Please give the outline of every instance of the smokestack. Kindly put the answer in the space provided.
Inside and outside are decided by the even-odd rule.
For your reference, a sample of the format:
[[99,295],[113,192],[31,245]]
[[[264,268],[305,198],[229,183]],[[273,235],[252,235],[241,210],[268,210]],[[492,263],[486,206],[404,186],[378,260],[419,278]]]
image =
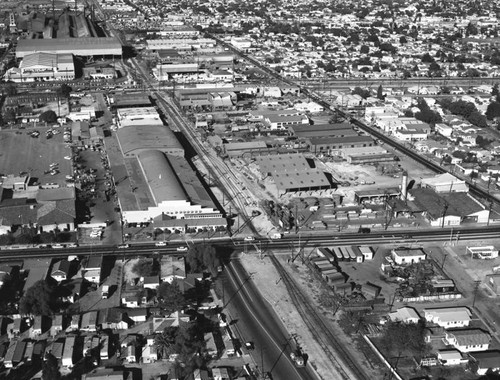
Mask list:
[[408,173],[405,171],[404,171],[402,176],[401,187],[401,200],[406,201],[407,197],[408,179]]

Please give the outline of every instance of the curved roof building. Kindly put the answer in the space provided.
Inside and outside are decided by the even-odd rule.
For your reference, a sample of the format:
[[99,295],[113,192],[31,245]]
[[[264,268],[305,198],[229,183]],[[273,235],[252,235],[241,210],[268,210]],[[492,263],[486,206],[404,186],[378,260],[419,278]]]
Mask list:
[[183,201],[189,199],[187,194],[184,189],[172,168],[167,158],[163,152],[156,150],[142,151],[138,156],[139,163],[141,167],[155,202],[157,205],[165,201]]
[[124,157],[136,156],[143,152],[153,150],[158,150],[165,153],[177,156],[184,156],[184,149],[172,131],[168,127],[156,125],[139,125],[141,126],[127,127],[118,129],[116,133],[121,150]]

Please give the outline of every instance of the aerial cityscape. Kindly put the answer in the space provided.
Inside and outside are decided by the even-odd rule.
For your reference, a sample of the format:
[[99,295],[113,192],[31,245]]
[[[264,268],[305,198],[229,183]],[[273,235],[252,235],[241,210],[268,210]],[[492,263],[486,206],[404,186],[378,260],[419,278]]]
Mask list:
[[107,0],[3,0],[0,15],[0,380],[500,380],[500,2],[491,0],[457,1],[431,0],[319,1]]

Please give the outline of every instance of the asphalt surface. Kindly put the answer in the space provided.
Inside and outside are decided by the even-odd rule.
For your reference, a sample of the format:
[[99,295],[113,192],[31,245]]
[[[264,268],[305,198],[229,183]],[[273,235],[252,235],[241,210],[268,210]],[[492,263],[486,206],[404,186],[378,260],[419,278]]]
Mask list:
[[251,275],[246,272],[237,258],[227,266],[224,280],[225,294],[224,299],[227,313],[233,321],[231,325],[241,336],[242,340],[254,342],[255,350],[249,351],[260,372],[271,372],[272,380],[316,380],[317,378],[310,368],[306,367],[299,368],[294,365],[289,356],[294,345],[294,340],[286,331],[278,317],[267,302],[261,296],[251,279]]

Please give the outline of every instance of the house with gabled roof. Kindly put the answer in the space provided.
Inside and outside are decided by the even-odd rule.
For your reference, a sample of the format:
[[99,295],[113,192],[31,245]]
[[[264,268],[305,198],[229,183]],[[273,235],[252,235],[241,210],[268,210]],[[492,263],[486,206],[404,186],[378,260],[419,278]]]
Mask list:
[[443,341],[445,344],[453,346],[459,350],[463,353],[477,351],[484,351],[488,350],[491,340],[491,335],[487,332],[481,329],[470,329],[450,330],[446,331]]
[[51,277],[58,282],[64,281],[64,280],[68,279],[68,277],[70,269],[70,264],[68,260],[64,259],[60,260],[53,264],[52,270],[50,274]]
[[90,256],[89,258],[84,266],[84,270],[82,272],[83,276],[87,281],[99,284],[100,280],[102,265],[102,261],[103,259],[101,255]]
[[160,263],[161,266],[160,277],[163,282],[167,282],[172,283],[176,279],[182,279],[186,278],[186,271],[185,260],[184,256],[163,256]]
[[410,307],[402,307],[393,312],[389,313],[389,317],[391,321],[396,322],[410,323],[414,323],[416,324],[420,320],[420,316],[416,310],[414,308]]
[[461,327],[465,327],[469,326],[471,319],[472,314],[468,308],[459,306],[461,307],[438,308],[434,308],[424,309],[424,318],[428,321],[436,324],[446,329],[453,328]]
[[496,350],[489,350],[491,351],[474,352],[470,354],[471,359],[470,364],[471,370],[480,376],[485,375],[488,371],[495,372],[500,371],[500,351]]
[[97,323],[98,311],[89,311],[91,312],[84,313],[82,316],[81,325],[80,329],[84,331],[93,332],[97,331]]

